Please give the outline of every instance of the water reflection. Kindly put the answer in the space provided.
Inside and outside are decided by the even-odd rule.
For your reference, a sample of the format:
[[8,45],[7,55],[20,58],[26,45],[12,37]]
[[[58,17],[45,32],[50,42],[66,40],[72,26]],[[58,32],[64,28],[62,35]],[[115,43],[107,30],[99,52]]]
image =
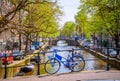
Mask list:
[[[106,63],[105,62],[101,60],[89,53],[81,49],[80,52],[81,52],[84,58],[86,63],[85,66],[84,70],[105,70],[106,68]],[[40,74],[46,74],[45,70],[44,69],[44,62],[46,62],[48,60],[48,56],[52,56],[53,53],[47,53],[45,54],[41,54],[41,58],[42,60],[41,61],[43,64],[41,64],[39,70],[40,68]],[[76,49],[80,49],[79,47],[69,46],[53,46],[48,50],[46,51],[53,51],[54,48],[60,50],[69,50]],[[8,69],[9,73],[11,73],[13,74],[8,74],[10,78],[11,77],[15,75],[12,75],[14,74],[19,71],[16,71],[20,69],[20,67],[16,68],[17,67],[13,68],[10,68]],[[62,73],[71,72],[68,68],[66,68],[62,65],[58,73]],[[25,74],[26,76],[29,75],[37,75],[38,70],[38,66],[37,65],[39,64],[36,64],[35,67],[34,72],[32,72]],[[58,52],[59,54],[60,55],[66,58],[69,53],[68,51],[61,51],[63,52]],[[4,70],[0,70],[3,74],[4,72]],[[113,68],[112,68],[110,69],[115,69]],[[3,76],[3,75],[4,74],[0,75]]]
[[[86,64],[84,70],[92,70],[105,69],[106,62],[105,64],[105,62],[100,60],[94,56],[87,52],[81,49],[81,50],[79,50],[82,54],[86,62]],[[71,46],[60,47],[58,46],[54,46],[49,50],[47,51],[53,51],[53,49],[64,50],[69,50],[76,49],[80,49],[79,47],[75,48],[77,47]],[[72,72],[67,68],[66,68],[62,65],[58,73]],[[61,56],[66,58],[69,53],[68,51],[61,51],[63,52],[58,52],[59,56],[60,54]],[[54,53],[47,53],[45,57],[47,61],[47,57],[52,55]]]
[[68,46],[68,43],[64,40],[60,40],[57,42],[57,46],[63,46],[61,47]]

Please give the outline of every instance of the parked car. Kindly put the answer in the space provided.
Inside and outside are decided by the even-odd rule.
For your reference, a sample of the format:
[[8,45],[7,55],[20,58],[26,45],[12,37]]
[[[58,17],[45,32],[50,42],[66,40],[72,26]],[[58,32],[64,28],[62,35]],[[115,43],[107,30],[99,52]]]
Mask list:
[[35,46],[33,45],[32,44],[29,48],[29,50],[35,50]]
[[39,46],[42,47],[44,44],[44,42],[39,42]]
[[7,41],[5,45],[5,49],[8,50],[12,50],[12,42],[11,41]]
[[33,53],[36,49],[35,50],[35,46],[32,45],[28,48],[29,54]]
[[85,46],[83,44],[85,43],[87,39],[84,39],[79,41],[80,43],[80,45]]
[[89,45],[90,41],[88,40],[84,40],[83,45],[85,47],[89,48]]
[[0,52],[0,58],[2,58],[3,54],[4,53]]
[[117,51],[113,49],[112,48],[109,52],[110,57],[114,57],[113,58],[117,57]]
[[103,48],[105,49],[102,49],[102,53],[106,55],[107,55],[107,49]]
[[[3,52],[1,58],[2,56],[1,60],[2,58],[2,64],[9,64],[13,63],[13,57],[11,53],[11,51],[6,51],[8,52]],[[5,61],[5,54],[6,56],[7,59]]]
[[35,41],[33,41],[32,43],[32,47],[33,45],[37,51],[39,48],[39,42]]
[[12,53],[14,61],[15,60],[19,60],[24,59],[24,51],[21,51],[17,50]]
[[93,49],[94,49],[94,43],[90,42],[88,45],[88,48]]
[[[115,57],[113,58],[117,57],[117,51],[113,49],[109,49],[109,53],[108,51],[110,57]],[[103,53],[106,55],[107,55],[107,49],[103,49],[102,52]]]

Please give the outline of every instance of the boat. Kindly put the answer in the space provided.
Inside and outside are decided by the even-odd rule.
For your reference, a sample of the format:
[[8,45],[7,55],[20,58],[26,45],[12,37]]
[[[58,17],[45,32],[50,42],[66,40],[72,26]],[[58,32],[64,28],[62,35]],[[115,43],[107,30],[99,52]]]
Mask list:
[[35,68],[33,64],[29,64],[25,66],[20,69],[20,73],[27,73],[32,71],[33,69],[34,71],[34,67]]

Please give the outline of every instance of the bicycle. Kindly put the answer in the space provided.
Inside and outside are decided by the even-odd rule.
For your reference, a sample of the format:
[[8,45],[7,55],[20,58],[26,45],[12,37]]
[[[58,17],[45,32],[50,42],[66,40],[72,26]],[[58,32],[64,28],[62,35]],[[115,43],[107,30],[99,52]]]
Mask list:
[[[44,67],[46,72],[49,74],[54,74],[58,72],[60,68],[61,64],[62,64],[67,68],[71,70],[71,71],[78,72],[84,69],[85,65],[85,61],[82,55],[81,54],[77,54],[74,52],[72,52],[72,55],[68,54],[67,58],[65,58],[57,54],[57,50],[55,48],[53,51],[53,56],[49,56],[47,61],[46,62]],[[62,61],[63,58],[65,61]]]

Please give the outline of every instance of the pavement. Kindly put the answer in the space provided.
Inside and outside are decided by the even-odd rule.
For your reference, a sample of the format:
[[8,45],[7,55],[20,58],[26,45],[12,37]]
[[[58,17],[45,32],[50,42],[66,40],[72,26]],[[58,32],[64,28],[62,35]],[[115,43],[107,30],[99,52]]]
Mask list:
[[1,81],[120,81],[120,71],[116,70],[104,71],[106,70],[94,70],[92,71],[87,71],[77,72],[67,73],[61,74],[47,75],[33,76],[27,76],[17,77],[5,79],[0,80]]

